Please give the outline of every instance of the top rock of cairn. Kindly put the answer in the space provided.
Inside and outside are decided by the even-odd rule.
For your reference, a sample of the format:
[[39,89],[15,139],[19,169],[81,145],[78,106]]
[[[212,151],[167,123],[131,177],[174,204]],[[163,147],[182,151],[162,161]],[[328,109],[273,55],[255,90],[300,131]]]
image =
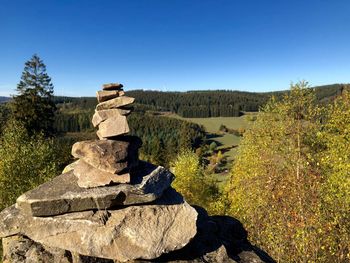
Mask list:
[[126,115],[128,115],[131,111],[133,109],[127,106],[134,102],[134,98],[126,96],[122,88],[124,85],[117,83],[111,83],[103,85],[103,90],[97,92],[97,99],[99,103],[96,107],[95,113],[92,120],[94,127],[98,127],[98,131],[97,134],[100,139],[107,139],[115,137],[120,135],[127,134],[130,130],[126,119]]
[[119,83],[109,83],[107,84],[103,84],[103,90],[121,90],[123,87],[123,85]]

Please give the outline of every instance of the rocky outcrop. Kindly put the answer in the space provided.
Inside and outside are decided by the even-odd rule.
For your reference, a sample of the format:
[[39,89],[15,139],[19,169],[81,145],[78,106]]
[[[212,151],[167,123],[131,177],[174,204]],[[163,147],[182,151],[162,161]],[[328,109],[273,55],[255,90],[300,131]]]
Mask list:
[[[267,254],[250,244],[247,240],[247,234],[241,223],[233,218],[224,216],[208,216],[203,208],[195,207],[198,213],[196,234],[192,240],[183,248],[169,253],[166,253],[156,259],[146,260],[138,259],[131,262],[161,262],[194,263],[252,263],[275,262]],[[33,262],[31,256],[26,253],[29,249],[22,245],[23,242],[31,244],[31,250],[37,252],[31,254],[37,255],[36,262],[61,262],[61,261],[40,261],[40,259],[44,259],[48,257],[62,260],[62,262],[67,262],[67,258],[73,262],[83,262],[90,263],[94,262],[105,263],[119,262],[118,261],[83,255],[62,249],[45,246],[33,241],[27,237],[20,236],[11,236],[2,240],[10,239],[14,244],[11,246],[4,246],[4,258],[14,257],[18,259],[18,255],[22,255],[19,260],[13,260],[8,262]],[[25,259],[28,255],[28,260]]]
[[170,185],[174,177],[169,171],[160,166],[156,166],[142,162],[140,169],[133,173],[132,183],[128,184],[120,184],[102,187],[84,188],[78,185],[78,179],[74,174],[74,170],[58,176],[52,180],[24,194],[17,199],[17,207],[26,213],[33,216],[45,216],[56,215],[73,212],[95,209],[105,210],[116,206],[138,204],[151,202],[159,198],[162,194]]
[[[131,206],[119,209],[76,212],[62,215],[43,217],[33,217],[27,216],[17,208],[13,206],[9,208],[1,219],[6,224],[7,230],[12,234],[24,234],[33,240],[42,244],[75,252],[84,255],[113,259],[124,262],[138,258],[151,259],[156,258],[167,252],[184,247],[196,234],[196,224],[197,212],[189,205],[173,190],[169,189],[161,199],[152,204],[136,206]],[[1,230],[1,235],[7,234]]]
[[103,84],[103,90],[97,92],[98,103],[93,119],[94,126],[98,128],[97,134],[100,139],[75,143],[72,148],[72,155],[79,160],[67,166],[62,174],[19,197],[14,205],[0,212],[0,237],[3,241],[4,262],[128,262],[202,262],[274,262],[249,244],[245,231],[239,222],[229,217],[209,217],[203,209],[190,206],[171,186],[174,176],[170,171],[161,166],[157,166],[138,160],[138,151],[142,143],[138,137],[126,135],[129,130],[126,116],[133,110],[127,106],[135,99],[124,96],[123,85],[117,83]]

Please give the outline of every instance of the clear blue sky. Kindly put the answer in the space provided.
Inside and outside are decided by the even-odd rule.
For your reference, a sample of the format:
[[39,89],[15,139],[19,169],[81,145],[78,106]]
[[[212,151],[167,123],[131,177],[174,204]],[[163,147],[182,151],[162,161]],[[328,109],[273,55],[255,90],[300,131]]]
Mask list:
[[186,90],[203,89],[229,89],[253,91],[265,91],[287,89],[291,81],[307,80],[313,85],[350,82],[350,0],[344,0],[240,0],[116,0],[112,1],[96,0],[0,0],[0,95],[14,94],[25,62],[36,52],[43,59],[55,86],[55,95],[92,96],[102,83],[117,81],[123,83],[126,89]]

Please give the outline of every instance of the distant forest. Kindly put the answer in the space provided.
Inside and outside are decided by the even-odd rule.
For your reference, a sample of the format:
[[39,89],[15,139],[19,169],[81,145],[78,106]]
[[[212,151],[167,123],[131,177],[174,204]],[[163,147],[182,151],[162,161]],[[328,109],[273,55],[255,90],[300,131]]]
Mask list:
[[[260,107],[264,105],[273,95],[278,99],[289,91],[284,91],[263,93],[259,93],[235,91],[224,90],[202,91],[174,92],[167,92],[140,90],[127,91],[126,94],[136,98],[137,108],[142,110],[161,111],[170,111],[186,118],[191,118],[220,117],[239,116],[244,112],[251,112],[258,111]],[[79,98],[65,97],[55,97],[56,103],[63,104],[69,104],[70,109],[79,111],[83,110],[92,109],[97,103],[95,97],[83,97]],[[348,88],[348,84],[334,84],[319,87],[315,87],[317,99],[321,102],[326,101],[340,94],[344,88]]]
[[0,96],[0,103],[3,103],[8,101],[11,99],[8,97]]
[[[141,149],[142,159],[153,162],[157,164],[166,164],[175,157],[178,152],[182,149],[189,148],[195,148],[200,147],[205,137],[205,131],[203,127],[197,124],[172,118],[162,117],[160,118],[157,116],[143,112],[135,112],[128,117],[128,121],[132,135],[136,135],[142,139],[143,145]],[[74,112],[72,113],[61,111],[56,115],[55,122],[55,128],[59,133],[94,132],[94,129],[91,122],[93,111],[87,110],[89,111]]]

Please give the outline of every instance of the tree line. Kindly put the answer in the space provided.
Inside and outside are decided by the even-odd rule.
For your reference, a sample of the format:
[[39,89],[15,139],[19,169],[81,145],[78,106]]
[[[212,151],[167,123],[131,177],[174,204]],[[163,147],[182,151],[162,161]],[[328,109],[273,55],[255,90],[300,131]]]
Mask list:
[[[289,91],[259,93],[255,92],[247,92],[224,90],[200,91],[176,92],[167,92],[144,90],[133,90],[125,92],[127,95],[135,98],[139,109],[151,111],[170,111],[186,118],[195,118],[240,116],[244,112],[257,112],[273,96],[280,100],[284,95],[289,93]],[[79,98],[65,97],[54,97],[54,102],[71,111],[90,109],[96,105],[96,99],[93,97],[83,97]],[[314,86],[317,102],[328,102],[340,94],[341,94],[343,89],[349,86],[346,84],[335,84],[315,87]]]

